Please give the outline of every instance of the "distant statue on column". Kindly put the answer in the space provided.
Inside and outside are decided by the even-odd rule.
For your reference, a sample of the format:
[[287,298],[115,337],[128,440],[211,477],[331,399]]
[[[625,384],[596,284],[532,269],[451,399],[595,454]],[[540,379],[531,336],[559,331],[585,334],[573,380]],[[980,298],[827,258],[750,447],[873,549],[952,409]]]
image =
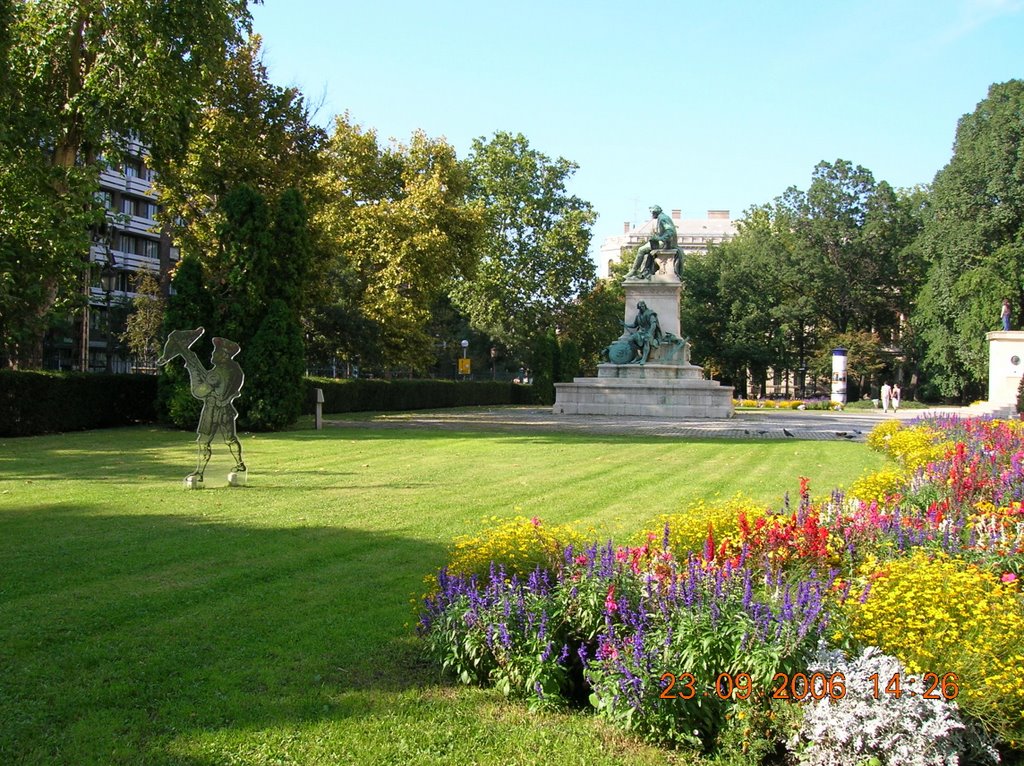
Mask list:
[[658,265],[655,256],[656,252],[664,253],[668,250],[673,256],[673,266],[675,275],[681,278],[682,259],[678,244],[678,237],[675,225],[671,217],[664,213],[660,206],[656,205],[649,208],[655,224],[648,241],[639,247],[632,267],[625,278],[649,279],[658,271]]

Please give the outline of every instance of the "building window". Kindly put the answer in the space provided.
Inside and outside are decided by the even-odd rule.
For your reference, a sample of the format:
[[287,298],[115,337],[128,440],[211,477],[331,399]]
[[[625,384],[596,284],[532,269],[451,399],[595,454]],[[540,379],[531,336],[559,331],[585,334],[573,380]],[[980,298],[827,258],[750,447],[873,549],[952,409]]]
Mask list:
[[138,178],[145,181],[152,181],[152,174],[141,159],[135,158],[129,158],[124,161],[123,168],[124,175],[130,178]]

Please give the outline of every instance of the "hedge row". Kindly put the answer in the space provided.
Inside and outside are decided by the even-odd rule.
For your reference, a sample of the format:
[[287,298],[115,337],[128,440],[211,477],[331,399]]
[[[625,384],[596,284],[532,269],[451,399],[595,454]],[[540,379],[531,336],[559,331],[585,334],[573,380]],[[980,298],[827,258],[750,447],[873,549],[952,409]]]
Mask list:
[[138,374],[102,374],[58,372],[0,370],[0,436],[15,436],[121,426],[139,422],[153,422],[156,418],[155,406],[157,387],[157,376]]
[[505,382],[460,382],[444,380],[397,380],[306,378],[304,382],[307,388],[306,402],[315,407],[315,389],[320,388],[324,395],[323,413],[336,413],[366,411],[400,411],[465,406],[523,404],[533,404],[533,393],[531,387]]
[[[156,422],[157,375],[114,375],[79,373],[0,370],[0,436],[18,436],[120,426],[140,422]],[[304,383],[308,414],[314,412],[316,387],[322,389],[325,397],[324,413],[408,410],[483,405],[532,404],[532,387],[503,382],[465,382],[426,380],[362,380],[306,378]]]

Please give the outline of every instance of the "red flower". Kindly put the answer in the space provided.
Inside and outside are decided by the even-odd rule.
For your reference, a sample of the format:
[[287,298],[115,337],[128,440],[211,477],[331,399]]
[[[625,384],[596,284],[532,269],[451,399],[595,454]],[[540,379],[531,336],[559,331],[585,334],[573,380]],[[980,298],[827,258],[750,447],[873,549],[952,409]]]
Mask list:
[[810,480],[806,477],[799,477],[800,487],[799,492],[802,499],[807,499],[809,495],[809,486]]
[[609,586],[605,602],[605,608],[608,613],[613,613],[619,609],[614,597],[615,585],[613,584]]

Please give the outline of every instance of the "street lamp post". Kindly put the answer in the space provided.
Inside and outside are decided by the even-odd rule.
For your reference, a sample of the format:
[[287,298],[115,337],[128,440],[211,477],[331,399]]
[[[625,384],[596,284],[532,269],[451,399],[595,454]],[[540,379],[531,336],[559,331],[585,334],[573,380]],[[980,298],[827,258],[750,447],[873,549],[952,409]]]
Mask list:
[[[460,343],[462,350],[462,358],[464,361],[467,357],[467,351],[469,344],[469,340],[463,339]],[[464,381],[466,376],[463,372],[463,379]],[[465,361],[463,364],[463,369],[465,366]]]
[[491,347],[490,352],[490,356],[492,364],[492,381],[496,379],[496,363],[497,351],[496,347]]

